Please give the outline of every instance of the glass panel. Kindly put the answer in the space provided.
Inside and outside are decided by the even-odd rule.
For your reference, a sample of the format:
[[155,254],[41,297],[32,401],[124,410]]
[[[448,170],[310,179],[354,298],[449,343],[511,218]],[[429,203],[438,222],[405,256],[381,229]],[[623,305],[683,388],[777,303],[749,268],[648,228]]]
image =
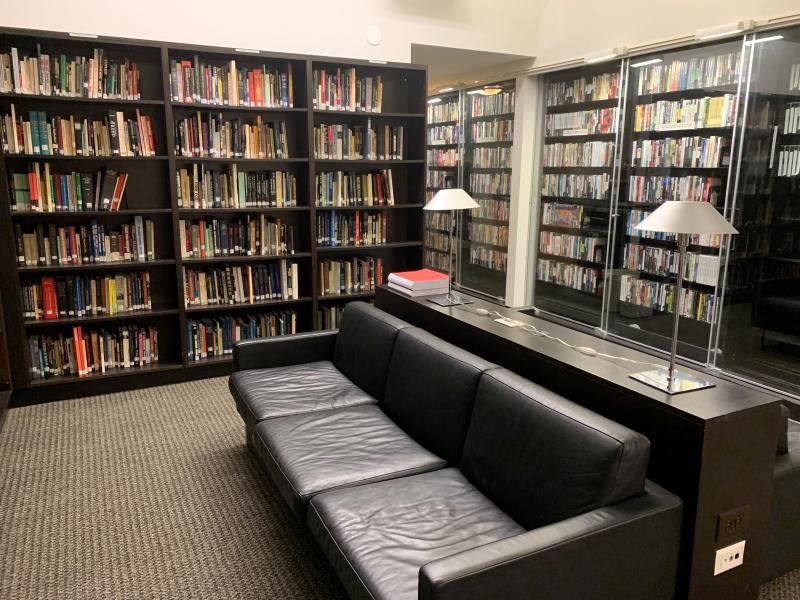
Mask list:
[[465,91],[465,146],[463,172],[463,187],[481,206],[464,216],[460,262],[459,283],[462,287],[494,297],[502,301],[505,295],[511,185],[511,157],[513,141],[515,94],[515,80]]
[[608,242],[610,204],[617,133],[619,125],[620,62],[556,73],[545,78],[545,99],[544,146],[542,155],[541,200],[539,204],[537,256],[535,266],[534,305],[538,308],[596,326],[601,325],[604,272]]
[[[608,331],[668,351],[671,341],[678,255],[674,236],[635,230],[636,225],[665,200],[709,201],[723,211],[730,162],[732,142],[737,113],[739,83],[742,78],[741,40],[732,42],[694,47],[631,60],[629,65],[620,187],[615,215],[612,266],[608,294]],[[682,295],[678,353],[703,363],[707,360],[711,329],[718,306],[717,286],[720,268],[720,241],[718,236],[691,236]]]
[[[427,203],[439,189],[460,187],[459,170],[462,136],[461,95],[458,91],[453,93],[433,96],[428,99],[426,125],[426,160],[427,166],[425,203]],[[448,260],[447,251],[449,247],[450,217],[448,213],[438,212],[425,212],[424,266],[447,273],[450,266]],[[457,259],[454,252],[453,261],[454,283],[456,283]]]
[[716,365],[722,368],[796,394],[800,393],[800,27],[760,33],[746,46],[752,57],[740,170],[736,192],[733,223],[741,233],[731,240]]

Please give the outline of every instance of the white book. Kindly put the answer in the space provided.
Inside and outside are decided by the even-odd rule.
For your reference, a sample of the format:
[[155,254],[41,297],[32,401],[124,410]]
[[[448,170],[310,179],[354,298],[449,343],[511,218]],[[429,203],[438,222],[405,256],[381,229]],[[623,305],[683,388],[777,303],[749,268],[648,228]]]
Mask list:
[[443,295],[448,293],[448,285],[441,288],[434,288],[419,290],[412,290],[396,284],[389,282],[388,285],[389,288],[411,297],[421,297]]

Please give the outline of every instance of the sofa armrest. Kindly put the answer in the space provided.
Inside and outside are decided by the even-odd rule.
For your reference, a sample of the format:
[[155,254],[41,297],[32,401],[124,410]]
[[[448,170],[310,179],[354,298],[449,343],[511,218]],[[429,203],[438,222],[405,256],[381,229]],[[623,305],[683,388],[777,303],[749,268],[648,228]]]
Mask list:
[[234,345],[233,350],[234,370],[238,371],[251,369],[277,367],[332,359],[334,347],[338,330],[304,333],[275,337],[241,341]]
[[419,600],[476,600],[486,598],[521,598],[534,597],[538,600],[632,599],[665,600],[674,597],[682,515],[682,503],[678,497],[648,481],[645,494],[516,536],[488,544],[428,563],[419,571]]

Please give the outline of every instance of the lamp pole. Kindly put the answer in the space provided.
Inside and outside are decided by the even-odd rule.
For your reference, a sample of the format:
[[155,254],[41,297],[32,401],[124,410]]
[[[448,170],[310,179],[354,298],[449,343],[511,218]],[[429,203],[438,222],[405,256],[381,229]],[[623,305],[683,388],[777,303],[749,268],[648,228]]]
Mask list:
[[448,272],[448,292],[447,299],[449,302],[453,302],[452,289],[452,280],[453,258],[453,240],[454,236],[453,232],[455,225],[455,212],[452,208],[449,212],[450,217],[449,240],[448,252],[449,256],[448,265],[449,265]]
[[682,290],[688,242],[688,234],[680,232],[677,236],[677,243],[679,251],[679,257],[677,277],[677,283],[675,292],[673,325],[670,360],[668,373],[667,384],[669,391],[672,391],[677,350],[679,323],[681,306]]

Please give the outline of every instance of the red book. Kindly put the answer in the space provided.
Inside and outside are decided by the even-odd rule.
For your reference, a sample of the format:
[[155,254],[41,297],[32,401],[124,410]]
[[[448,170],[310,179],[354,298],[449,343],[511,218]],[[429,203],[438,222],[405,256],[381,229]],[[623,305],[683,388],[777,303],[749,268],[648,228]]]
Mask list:
[[86,365],[86,359],[84,351],[83,338],[81,328],[80,326],[74,326],[72,329],[75,358],[78,377],[83,377],[87,375],[88,371]]
[[128,174],[118,174],[110,206],[110,211],[118,211],[120,206],[123,193],[127,182]]
[[448,275],[428,269],[418,269],[420,270],[392,273],[389,274],[388,281],[402,287],[412,290],[426,290],[447,287],[448,283]]
[[42,301],[44,312],[44,320],[54,320],[58,318],[57,298],[56,296],[54,280],[52,277],[43,277],[41,281]]

